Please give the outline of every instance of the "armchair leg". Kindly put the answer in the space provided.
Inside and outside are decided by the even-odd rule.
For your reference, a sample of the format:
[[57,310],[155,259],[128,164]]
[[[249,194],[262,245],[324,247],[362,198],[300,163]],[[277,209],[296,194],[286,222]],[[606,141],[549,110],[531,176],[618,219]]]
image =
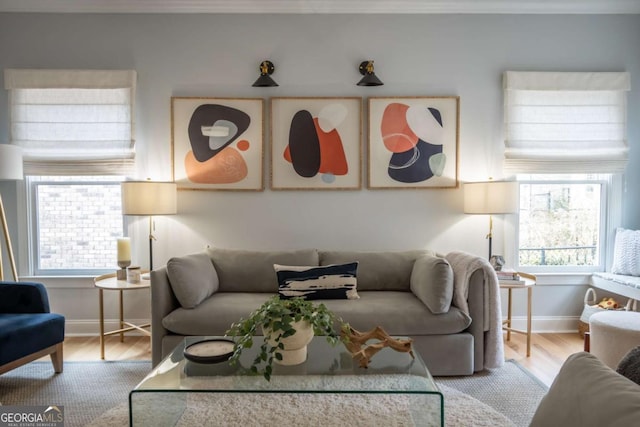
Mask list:
[[61,342],[56,344],[54,352],[50,354],[55,373],[63,373],[63,343]]

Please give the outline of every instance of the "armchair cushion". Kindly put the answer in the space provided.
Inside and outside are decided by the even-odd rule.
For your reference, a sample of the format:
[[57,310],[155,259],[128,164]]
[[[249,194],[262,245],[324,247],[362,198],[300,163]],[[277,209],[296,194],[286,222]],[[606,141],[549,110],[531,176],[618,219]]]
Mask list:
[[640,346],[637,346],[629,351],[623,358],[618,365],[615,371],[620,374],[640,385]]
[[0,313],[49,313],[50,311],[47,293],[43,284],[31,282],[0,282]]
[[8,314],[0,313],[0,366],[61,342],[64,340],[64,332],[65,320],[62,315],[50,313],[22,314]]
[[640,386],[612,370],[590,353],[580,352],[570,356],[564,363],[545,397],[541,401],[533,417],[530,427],[562,426],[567,427],[625,427],[636,424],[640,416]]

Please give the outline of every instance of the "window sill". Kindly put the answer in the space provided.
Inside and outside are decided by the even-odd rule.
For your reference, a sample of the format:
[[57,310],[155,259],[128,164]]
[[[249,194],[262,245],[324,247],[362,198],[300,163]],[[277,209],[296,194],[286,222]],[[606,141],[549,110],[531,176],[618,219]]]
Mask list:
[[529,273],[535,275],[537,279],[536,284],[538,286],[579,286],[590,285],[591,272],[554,273],[539,273]]
[[95,276],[21,276],[19,277],[21,281],[26,281],[39,282],[43,284],[48,288],[54,289],[77,288],[85,289],[89,287],[93,287],[94,283],[93,280]]

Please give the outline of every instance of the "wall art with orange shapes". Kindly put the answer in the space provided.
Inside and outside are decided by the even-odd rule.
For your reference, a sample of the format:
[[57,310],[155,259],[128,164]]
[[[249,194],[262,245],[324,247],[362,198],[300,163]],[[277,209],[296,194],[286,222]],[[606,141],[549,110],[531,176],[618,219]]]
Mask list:
[[345,190],[361,188],[362,114],[362,99],[358,97],[334,98],[325,97],[313,98],[293,98],[277,97],[271,99],[271,188],[277,190]]
[[458,181],[459,97],[452,96],[448,97],[369,97],[369,138],[368,187],[374,189],[425,188],[457,188]]
[[237,190],[260,191],[264,190],[263,177],[263,119],[264,101],[260,98],[211,98],[171,97],[173,178],[179,189],[204,190]]

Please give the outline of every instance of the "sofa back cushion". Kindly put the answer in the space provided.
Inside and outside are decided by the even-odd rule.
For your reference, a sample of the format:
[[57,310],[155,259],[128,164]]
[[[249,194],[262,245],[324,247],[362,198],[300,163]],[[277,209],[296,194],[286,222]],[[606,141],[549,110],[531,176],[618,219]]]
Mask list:
[[409,291],[413,266],[416,259],[427,254],[436,255],[433,251],[423,250],[393,252],[391,251],[370,252],[354,251],[319,251],[320,265],[341,264],[358,261],[357,283],[358,291]]
[[278,282],[274,268],[274,264],[298,266],[311,266],[318,265],[318,252],[314,249],[308,249],[289,251],[255,251],[212,248],[206,250],[212,260],[219,277],[219,292],[257,292],[274,293],[278,292]]
[[194,308],[207,298],[218,290],[219,283],[218,276],[209,256],[205,253],[198,253],[179,257],[171,258],[167,263],[167,272],[171,285],[173,291],[181,306],[185,308]]

